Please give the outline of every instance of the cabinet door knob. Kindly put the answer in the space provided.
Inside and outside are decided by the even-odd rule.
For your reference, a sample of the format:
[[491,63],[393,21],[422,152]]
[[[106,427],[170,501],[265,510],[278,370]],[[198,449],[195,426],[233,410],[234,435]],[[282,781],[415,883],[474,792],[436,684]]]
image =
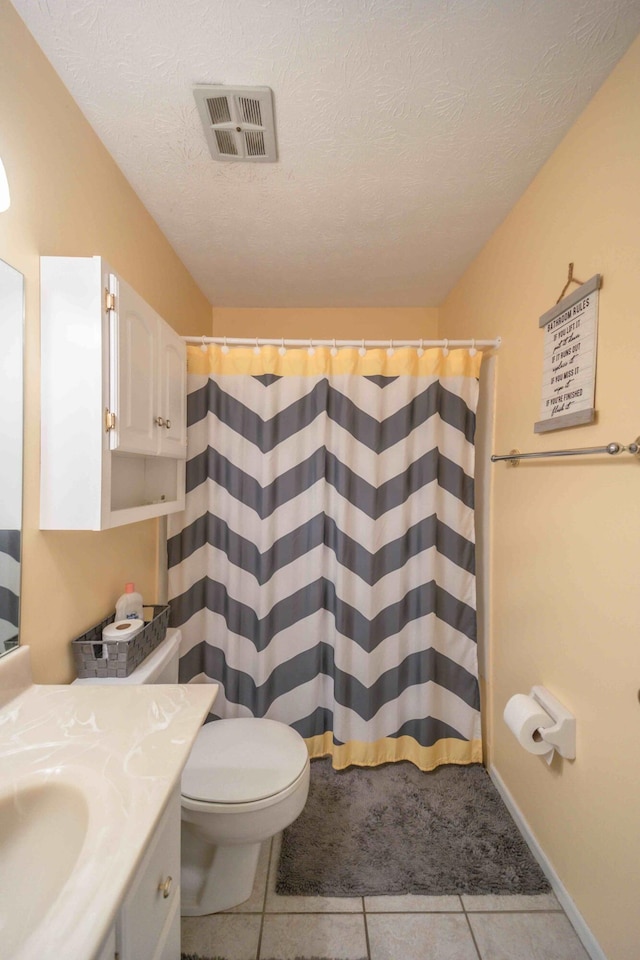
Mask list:
[[165,425],[167,429],[171,429],[171,421],[168,419],[167,418]]
[[161,892],[164,899],[168,898],[170,894],[172,883],[172,877],[168,876],[165,881],[161,881],[158,887],[158,891]]
[[159,427],[165,426],[165,422],[163,418],[159,416],[155,418],[155,422]]

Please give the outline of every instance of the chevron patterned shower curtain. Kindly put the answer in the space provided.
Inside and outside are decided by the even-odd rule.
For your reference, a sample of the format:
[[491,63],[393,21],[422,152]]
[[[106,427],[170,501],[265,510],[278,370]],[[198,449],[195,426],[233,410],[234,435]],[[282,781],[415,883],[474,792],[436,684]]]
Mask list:
[[312,757],[331,755],[334,768],[408,759],[425,771],[444,763],[470,763],[482,760],[476,646],[474,539],[474,431],[481,355],[464,350],[391,351],[341,349],[279,350],[271,347],[226,349],[211,345],[205,355],[199,347],[189,349],[187,500],[185,512],[169,518],[169,583],[173,625],[183,629],[182,682],[204,673],[221,686],[213,710],[220,717],[259,716],[284,721],[305,736]]

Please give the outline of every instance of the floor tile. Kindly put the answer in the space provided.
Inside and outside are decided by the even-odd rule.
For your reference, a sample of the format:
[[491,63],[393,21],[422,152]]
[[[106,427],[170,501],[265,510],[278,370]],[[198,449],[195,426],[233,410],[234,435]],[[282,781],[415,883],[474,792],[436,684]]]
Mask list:
[[562,914],[485,914],[469,914],[469,920],[483,960],[568,960],[589,960],[587,954],[566,917]]
[[367,923],[372,960],[457,960],[477,960],[477,954],[465,916],[437,914],[367,914]]
[[561,911],[562,909],[554,893],[535,895],[518,895],[506,896],[490,895],[462,896],[463,908],[468,912],[515,911]]
[[364,897],[365,912],[378,913],[391,912],[395,913],[408,912],[462,912],[462,905],[459,896],[430,896],[409,894],[405,895]]
[[286,913],[290,914],[317,913],[351,914],[362,913],[362,897],[344,898],[287,896],[278,895],[272,890],[268,890],[265,913],[271,915]]
[[285,896],[276,894],[275,887],[279,855],[282,835],[280,833],[273,841],[269,878],[267,888],[266,913],[357,913],[361,913],[363,909],[362,898],[358,897]]
[[271,839],[263,844],[259,858],[253,890],[250,898],[241,904],[224,912],[227,913],[261,913],[263,909],[269,868],[271,845]]
[[314,914],[298,914],[294,915],[265,915],[260,957],[265,958],[278,958],[278,960],[293,960],[297,957],[334,957],[340,960],[364,960],[367,956],[366,940],[363,915],[334,914],[330,916]]
[[193,953],[205,957],[223,956],[228,960],[255,960],[257,955],[262,917],[258,915],[240,915],[216,914],[199,917],[182,918],[182,939],[181,948],[184,953]]

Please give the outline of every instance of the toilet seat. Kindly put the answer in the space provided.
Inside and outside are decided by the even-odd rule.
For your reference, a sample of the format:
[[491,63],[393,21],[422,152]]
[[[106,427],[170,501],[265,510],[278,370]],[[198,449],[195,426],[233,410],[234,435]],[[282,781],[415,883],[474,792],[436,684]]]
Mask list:
[[239,718],[214,721],[205,725],[198,734],[182,776],[181,792],[184,799],[196,803],[231,805],[249,805],[279,796],[298,781],[308,763],[308,752],[305,742],[295,730],[279,722],[257,718]]

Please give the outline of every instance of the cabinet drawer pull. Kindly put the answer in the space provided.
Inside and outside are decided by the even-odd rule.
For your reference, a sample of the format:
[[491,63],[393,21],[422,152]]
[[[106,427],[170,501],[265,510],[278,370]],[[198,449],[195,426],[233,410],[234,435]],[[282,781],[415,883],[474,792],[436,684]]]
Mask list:
[[167,429],[171,429],[171,422],[168,418],[165,423],[165,425]]
[[165,426],[165,419],[159,416],[155,418],[155,422],[159,427]]
[[168,898],[170,894],[172,883],[172,877],[168,875],[167,879],[161,882],[158,887],[158,891],[161,892],[164,899]]

